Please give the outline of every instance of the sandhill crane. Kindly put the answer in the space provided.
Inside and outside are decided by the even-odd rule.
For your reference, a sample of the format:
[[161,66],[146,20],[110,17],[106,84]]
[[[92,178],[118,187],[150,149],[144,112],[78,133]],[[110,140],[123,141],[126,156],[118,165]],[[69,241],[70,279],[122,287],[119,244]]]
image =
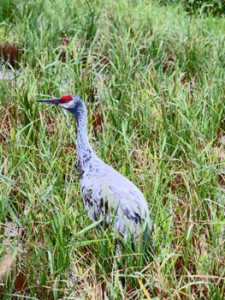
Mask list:
[[66,94],[60,98],[45,100],[38,100],[38,102],[53,104],[71,112],[75,118],[77,125],[76,146],[77,156],[77,170],[80,181],[81,193],[85,207],[91,220],[96,221],[101,220],[109,226],[112,225],[115,231],[119,232],[126,241],[129,237],[133,242],[138,241],[142,243],[143,239],[147,242],[150,248],[152,247],[151,236],[152,225],[146,200],[141,192],[133,183],[118,172],[113,168],[104,162],[96,155],[88,141],[87,128],[87,110],[84,102],[78,96],[71,94]]

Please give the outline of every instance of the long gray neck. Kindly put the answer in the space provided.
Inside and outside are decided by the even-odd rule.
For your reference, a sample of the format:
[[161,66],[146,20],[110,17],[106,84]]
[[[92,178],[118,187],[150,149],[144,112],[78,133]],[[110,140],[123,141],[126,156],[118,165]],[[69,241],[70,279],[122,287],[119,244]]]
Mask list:
[[87,168],[91,161],[91,160],[96,158],[96,156],[90,144],[89,144],[87,132],[87,115],[86,108],[83,106],[82,110],[81,108],[78,115],[76,110],[76,114],[74,114],[77,124],[77,137],[76,141],[77,149],[77,165],[78,175],[81,179],[82,178],[86,168]]

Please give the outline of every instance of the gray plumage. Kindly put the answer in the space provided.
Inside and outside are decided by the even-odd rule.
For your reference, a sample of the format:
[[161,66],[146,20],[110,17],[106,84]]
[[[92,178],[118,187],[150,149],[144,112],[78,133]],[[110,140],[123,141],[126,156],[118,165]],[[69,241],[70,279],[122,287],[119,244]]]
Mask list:
[[58,99],[46,100],[39,100],[42,102],[52,103],[68,110],[74,115],[77,123],[77,168],[80,181],[81,193],[89,218],[93,221],[102,220],[108,225],[112,224],[117,231],[126,239],[131,236],[137,240],[145,231],[150,245],[152,225],[146,200],[140,190],[130,181],[110,166],[97,157],[89,143],[87,132],[87,112],[85,104],[78,96],[72,95],[66,95]]

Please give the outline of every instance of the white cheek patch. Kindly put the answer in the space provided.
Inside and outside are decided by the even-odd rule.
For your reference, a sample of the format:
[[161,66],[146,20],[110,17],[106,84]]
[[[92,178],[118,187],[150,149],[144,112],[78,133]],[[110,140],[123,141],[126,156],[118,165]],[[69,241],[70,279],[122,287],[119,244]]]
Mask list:
[[65,103],[59,103],[59,106],[66,109],[69,109],[74,107],[74,102],[72,101]]

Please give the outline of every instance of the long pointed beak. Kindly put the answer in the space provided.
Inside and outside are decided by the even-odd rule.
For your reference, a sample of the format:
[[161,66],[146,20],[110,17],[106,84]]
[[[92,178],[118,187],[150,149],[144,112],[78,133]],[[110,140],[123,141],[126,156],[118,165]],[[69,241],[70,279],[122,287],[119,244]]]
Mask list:
[[54,99],[48,99],[44,100],[46,99],[42,100],[37,100],[37,102],[39,102],[51,104],[58,105],[60,101],[60,99],[58,98]]

